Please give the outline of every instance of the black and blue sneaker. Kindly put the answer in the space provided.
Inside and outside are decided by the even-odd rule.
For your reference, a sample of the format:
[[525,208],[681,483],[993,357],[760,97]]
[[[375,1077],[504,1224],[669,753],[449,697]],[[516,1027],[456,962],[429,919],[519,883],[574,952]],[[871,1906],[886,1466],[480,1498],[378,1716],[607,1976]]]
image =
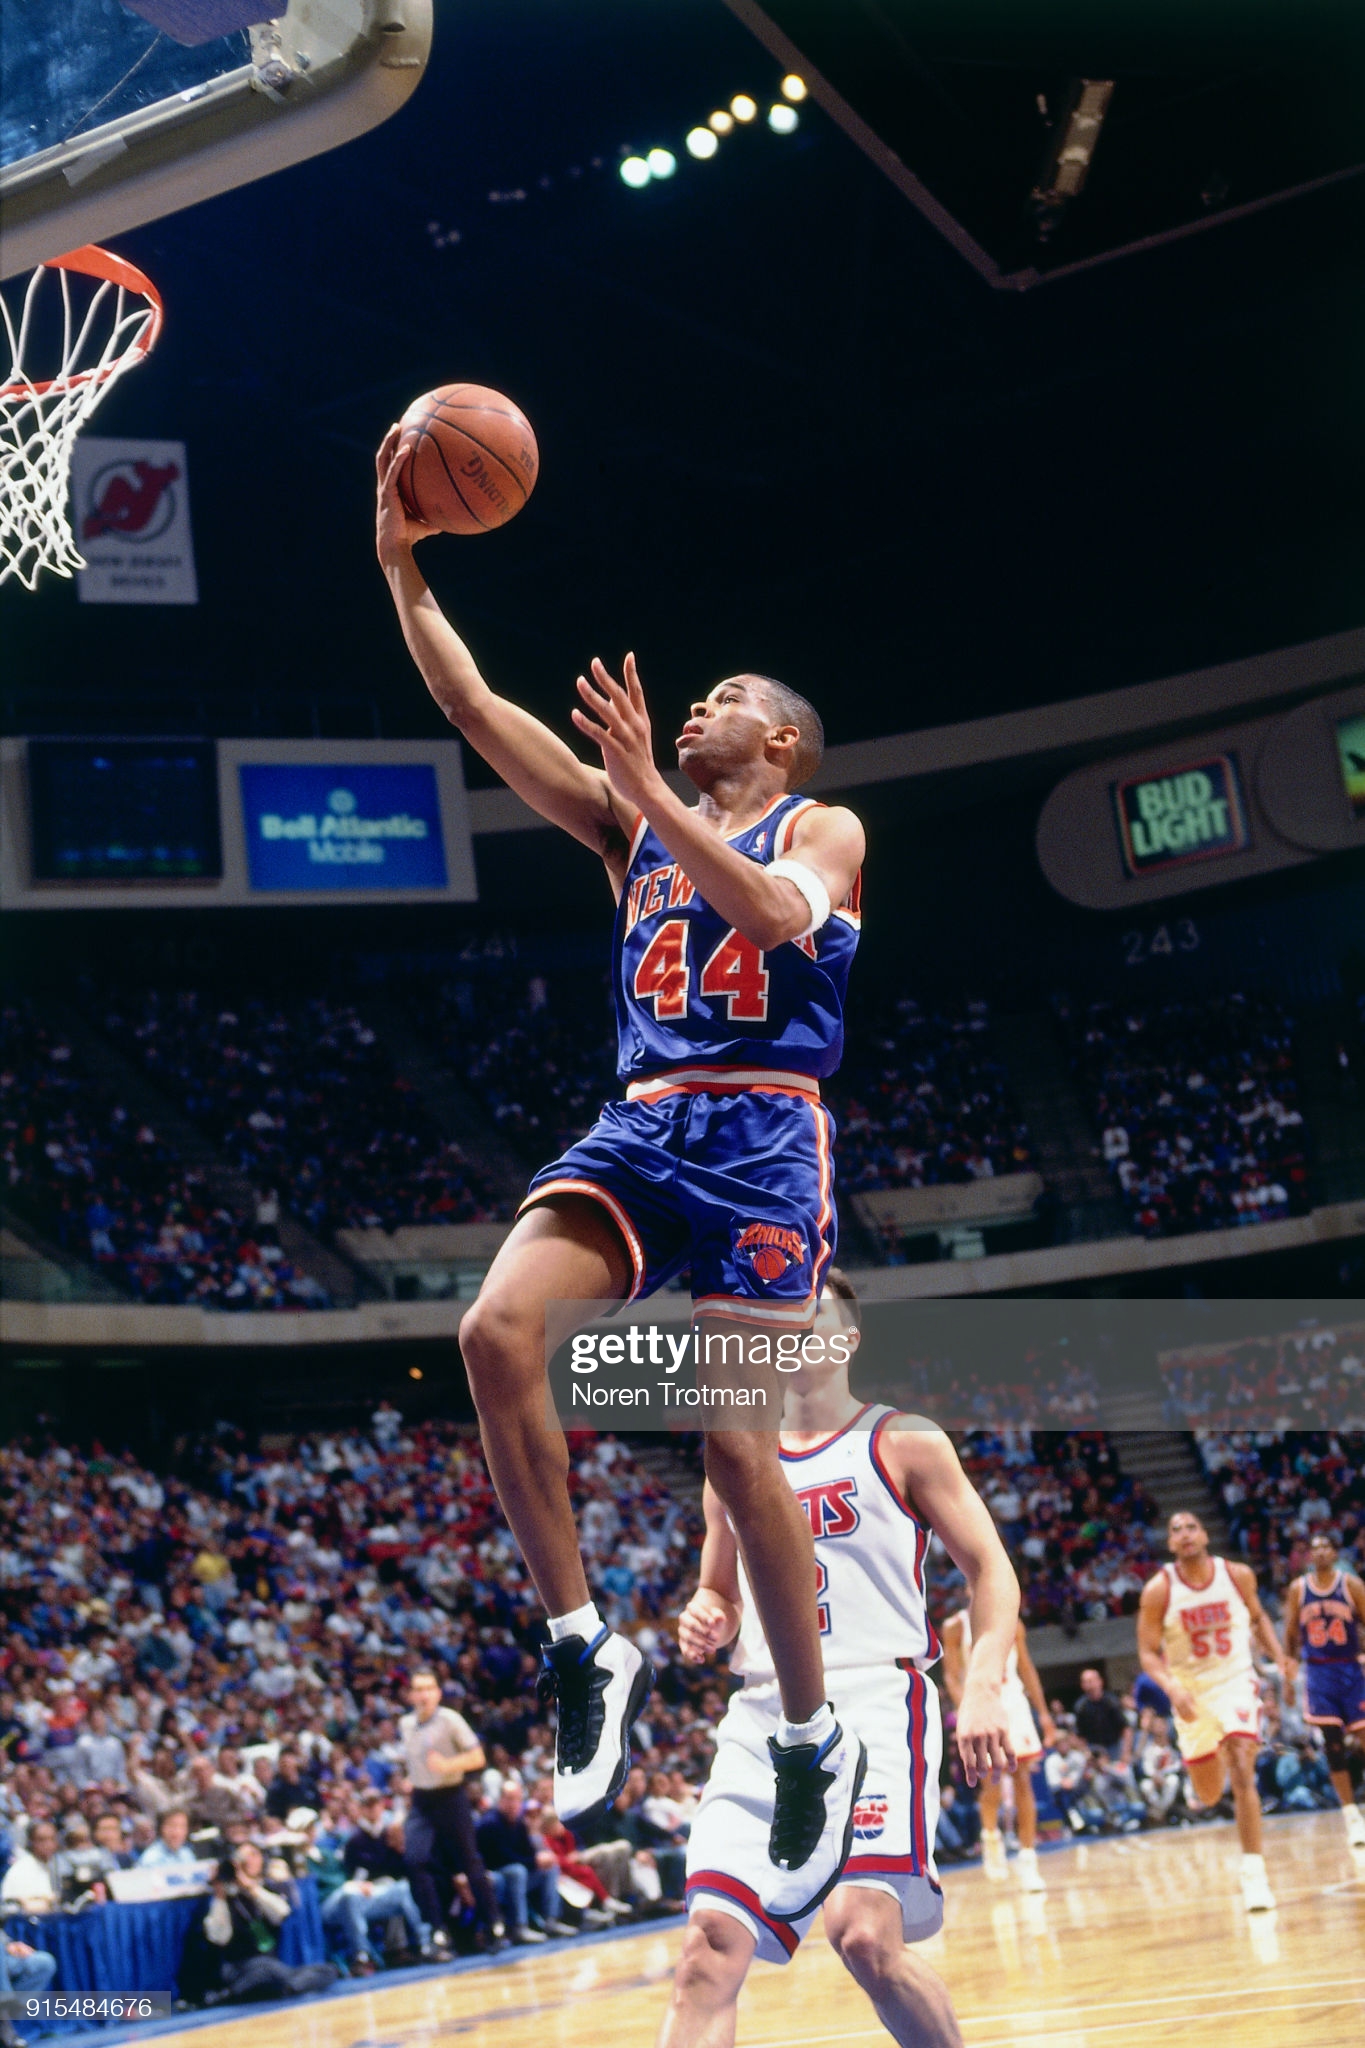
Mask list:
[[621,1790],[630,1767],[630,1730],[640,1715],[654,1681],[654,1668],[632,1642],[604,1627],[590,1642],[572,1635],[544,1648],[537,1694],[543,1704],[553,1701],[558,1713],[554,1781],[555,1810],[563,1821],[580,1821],[609,1807]]
[[867,1757],[864,1743],[835,1724],[832,1734],[819,1744],[811,1742],[785,1746],[772,1736],[767,1741],[776,1774],[776,1791],[769,1847],[770,1871],[762,1891],[762,1905],[772,1918],[793,1923],[816,1909],[837,1883],[852,1849],[855,1806],[866,1775]]

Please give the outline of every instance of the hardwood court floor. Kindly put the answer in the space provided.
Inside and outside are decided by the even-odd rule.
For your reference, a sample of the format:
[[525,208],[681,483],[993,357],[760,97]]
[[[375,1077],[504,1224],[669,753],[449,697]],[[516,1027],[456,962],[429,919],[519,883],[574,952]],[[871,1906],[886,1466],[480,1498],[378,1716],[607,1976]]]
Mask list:
[[[1036,1898],[987,1884],[977,1869],[947,1873],[945,1930],[924,1950],[949,1983],[968,2048],[1210,2048],[1282,2048],[1287,2041],[1312,2042],[1312,2048],[1358,2048],[1365,2039],[1365,1852],[1349,1852],[1338,1814],[1277,1817],[1267,1823],[1267,1866],[1279,1903],[1277,1913],[1247,1916],[1239,1900],[1235,1835],[1226,1825],[1083,1844],[1041,1858],[1049,1890]],[[543,1956],[535,1949],[483,1970],[427,1977],[293,2008],[255,2008],[250,2017],[194,2029],[193,2048],[424,2048],[441,2041],[487,2042],[491,2048],[652,2048],[680,1938],[680,1922]],[[890,2039],[821,1936],[813,1934],[787,1968],[755,1965],[741,2000],[739,2048],[829,2048]]]

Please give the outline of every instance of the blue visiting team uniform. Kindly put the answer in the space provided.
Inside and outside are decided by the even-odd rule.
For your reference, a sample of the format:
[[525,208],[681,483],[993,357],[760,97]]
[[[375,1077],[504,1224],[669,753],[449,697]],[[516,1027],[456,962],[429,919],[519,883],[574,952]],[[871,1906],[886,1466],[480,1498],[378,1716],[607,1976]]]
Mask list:
[[[693,1298],[760,1325],[806,1327],[837,1242],[833,1192],[833,1120],[820,1099],[819,1082],[839,1065],[843,1042],[843,1003],[860,924],[860,878],[820,931],[763,953],[706,904],[644,818],[638,819],[613,938],[619,1074],[626,1097],[607,1104],[588,1135],[534,1177],[522,1209],[559,1194],[578,1194],[601,1203],[622,1232],[632,1263],[631,1301],[648,1294],[690,1265]],[[727,843],[762,866],[787,855],[798,820],[818,805],[788,792]]]
[[1347,1589],[1345,1573],[1339,1570],[1327,1591],[1316,1589],[1310,1574],[1303,1575],[1299,1622],[1306,1702],[1304,1719],[1316,1726],[1339,1725],[1348,1731],[1365,1729],[1365,1674],[1360,1666],[1361,1630]]

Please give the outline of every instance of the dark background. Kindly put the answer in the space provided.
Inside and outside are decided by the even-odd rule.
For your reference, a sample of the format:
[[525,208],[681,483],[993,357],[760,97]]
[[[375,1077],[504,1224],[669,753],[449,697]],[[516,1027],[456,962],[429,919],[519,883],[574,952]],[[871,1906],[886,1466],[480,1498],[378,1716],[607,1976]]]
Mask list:
[[[69,584],[3,593],[5,710],[11,730],[198,730],[418,734],[442,729],[406,660],[370,550],[371,453],[383,429],[422,388],[463,377],[504,387],[527,409],[541,437],[542,481],[526,513],[503,534],[426,545],[423,564],[495,682],[566,729],[574,675],[590,655],[635,647],[666,733],[689,694],[746,665],[782,675],[819,702],[834,742],[965,718],[1183,671],[1360,623],[1364,180],[1019,295],[991,291],[813,104],[785,139],[757,122],[702,165],[682,153],[684,131],[743,88],[768,106],[781,69],[717,0],[439,0],[431,72],[396,119],[343,150],[117,240],[162,286],[168,326],[154,358],[115,392],[93,429],[187,440],[202,602],[198,609],[79,607]],[[632,193],[614,172],[621,149],[657,143],[680,156],[673,180]]]

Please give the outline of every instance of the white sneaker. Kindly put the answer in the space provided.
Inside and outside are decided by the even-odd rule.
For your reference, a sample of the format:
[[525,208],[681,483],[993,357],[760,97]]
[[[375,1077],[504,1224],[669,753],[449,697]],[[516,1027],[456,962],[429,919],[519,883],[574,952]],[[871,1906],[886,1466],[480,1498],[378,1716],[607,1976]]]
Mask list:
[[630,1767],[630,1729],[641,1713],[654,1679],[654,1669],[632,1642],[604,1627],[590,1643],[575,1634],[542,1650],[543,1670],[537,1687],[541,1703],[554,1702],[557,1710],[557,1735],[554,1780],[554,1809],[564,1821],[582,1820],[608,1808],[622,1788]]
[[815,1909],[836,1885],[852,1847],[855,1806],[867,1771],[867,1753],[862,1741],[835,1722],[833,1733],[819,1746],[813,1741],[784,1747],[774,1736],[767,1739],[777,1781],[769,1848],[770,1865],[761,1899],[764,1910],[775,1920],[796,1921]]
[[1022,1890],[1031,1893],[1041,1893],[1048,1890],[1039,1867],[1038,1855],[1035,1848],[1022,1848],[1017,1855],[1015,1865],[1016,1876]]
[[1365,1818],[1354,1804],[1344,1809],[1348,1845],[1353,1849],[1365,1849]]
[[983,1867],[983,1874],[990,1883],[1004,1884],[1008,1876],[1006,1852],[1003,1838],[999,1829],[982,1829],[981,1840]]
[[1262,1855],[1245,1854],[1242,1859],[1241,1874],[1241,1885],[1244,1903],[1247,1911],[1252,1912],[1275,1910],[1276,1902],[1269,1886]]

